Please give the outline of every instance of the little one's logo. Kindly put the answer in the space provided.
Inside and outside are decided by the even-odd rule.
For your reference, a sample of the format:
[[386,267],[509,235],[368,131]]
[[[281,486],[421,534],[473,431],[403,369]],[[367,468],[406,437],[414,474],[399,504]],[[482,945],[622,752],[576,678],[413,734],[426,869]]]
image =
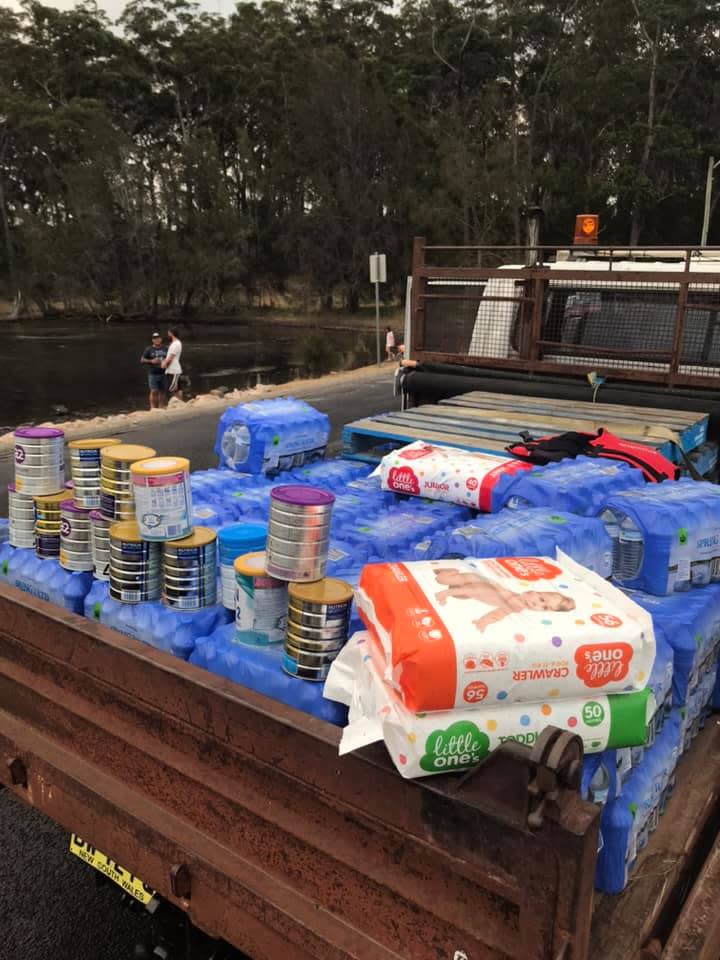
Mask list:
[[464,768],[478,764],[489,753],[490,743],[489,738],[474,723],[467,721],[457,721],[444,730],[440,729],[433,731],[426,740],[425,754],[420,761],[421,768],[427,772],[432,773]]
[[398,459],[413,460],[420,459],[429,456],[434,452],[434,447],[427,445],[419,448],[406,450],[398,454]]
[[24,448],[18,445],[16,445],[14,449],[15,463],[23,463],[26,457]]
[[420,490],[419,481],[413,470],[409,467],[404,466],[397,468],[391,468],[388,475],[388,488],[393,491],[415,495],[419,495]]
[[60,530],[62,536],[66,538],[70,536],[71,531],[71,527],[70,522],[66,519],[64,517],[61,521]]
[[553,579],[561,575],[561,569],[541,558],[535,557],[501,557],[496,562],[503,567],[514,577],[518,579],[532,582],[544,579]]
[[576,674],[588,688],[596,688],[623,680],[627,676],[633,653],[632,647],[627,643],[622,642],[618,643],[595,644],[591,645],[587,644],[579,646],[575,652]]

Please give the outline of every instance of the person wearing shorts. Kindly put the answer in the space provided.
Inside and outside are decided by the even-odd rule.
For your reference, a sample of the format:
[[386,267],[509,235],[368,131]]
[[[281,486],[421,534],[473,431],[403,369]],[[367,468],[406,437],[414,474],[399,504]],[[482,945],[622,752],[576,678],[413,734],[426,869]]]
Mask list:
[[165,405],[166,375],[162,365],[166,357],[167,347],[163,344],[160,332],[153,332],[150,345],[146,347],[140,359],[141,363],[149,366],[148,373],[149,405],[151,409],[157,409]]
[[182,343],[179,338],[177,328],[169,328],[168,335],[170,342],[166,356],[163,362],[163,368],[167,376],[167,381],[166,388],[170,397],[176,397],[182,401],[182,392],[180,380],[182,369],[180,362],[180,358],[182,353]]

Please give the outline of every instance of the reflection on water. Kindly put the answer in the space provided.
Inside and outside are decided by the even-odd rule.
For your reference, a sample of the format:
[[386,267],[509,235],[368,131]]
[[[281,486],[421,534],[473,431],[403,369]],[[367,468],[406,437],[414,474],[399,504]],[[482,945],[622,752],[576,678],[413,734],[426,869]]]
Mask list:
[[[40,422],[58,415],[56,408],[66,408],[70,416],[125,411],[145,407],[147,399],[146,370],[138,361],[153,332],[152,325],[111,325],[86,319],[77,323],[37,321],[25,324],[3,323],[0,327],[0,373],[3,388],[0,403],[0,433],[22,423]],[[283,383],[297,373],[297,342],[312,329],[259,321],[230,324],[206,323],[181,326],[180,331],[184,346],[182,360],[184,372],[189,376],[192,395],[206,392],[221,385],[231,388],[256,385],[258,373],[253,368],[262,368],[262,382]],[[346,331],[323,331],[339,361],[332,367],[339,368],[341,355],[352,349],[358,333]]]

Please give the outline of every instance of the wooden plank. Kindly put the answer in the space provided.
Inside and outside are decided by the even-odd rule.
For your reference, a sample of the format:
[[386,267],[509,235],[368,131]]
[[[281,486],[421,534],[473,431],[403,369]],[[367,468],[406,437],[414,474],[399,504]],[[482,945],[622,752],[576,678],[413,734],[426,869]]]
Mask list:
[[518,410],[535,408],[541,411],[547,411],[549,405],[557,409],[566,409],[575,412],[584,407],[589,407],[604,415],[609,414],[621,415],[625,418],[632,418],[644,421],[651,419],[666,424],[672,421],[680,425],[693,425],[697,420],[708,416],[708,414],[689,411],[684,411],[653,407],[646,407],[618,404],[594,403],[590,400],[586,401],[576,401],[556,398],[548,399],[482,391],[471,391],[465,394],[440,401],[444,405],[485,405],[496,406],[500,404],[506,407],[517,405]]
[[[443,406],[449,406],[455,409],[474,409],[480,412],[493,412],[500,409],[506,412],[512,411],[525,416],[538,415],[543,417],[570,414],[575,418],[596,420],[600,418],[615,424],[625,423],[646,425],[651,424],[671,430],[679,435],[686,450],[692,449],[706,440],[710,416],[701,412],[678,418],[677,412],[662,412],[630,408],[630,412],[620,405],[594,405],[590,403],[579,402],[575,404],[556,401],[518,400],[509,400],[478,401],[460,396],[439,402]],[[608,407],[607,413],[603,413],[602,407]]]
[[639,427],[643,433],[652,427],[657,435],[662,431],[668,439],[668,431],[676,435],[683,449],[688,452],[706,441],[710,415],[702,413],[685,413],[681,411],[663,411],[617,405],[555,400],[542,400],[474,392],[441,402],[439,406],[448,406],[455,410],[476,410],[480,416],[495,416],[498,412],[505,417],[516,415],[528,420],[533,416],[539,416],[544,420],[571,414],[571,419],[579,423],[584,420],[597,425],[593,429],[604,426],[623,436],[633,438],[637,435],[630,430]]
[[639,858],[626,889],[620,896],[597,895],[594,908],[590,960],[636,960],[642,948],[653,936],[662,912],[672,898],[676,885],[682,882],[684,871],[691,859],[705,826],[712,821],[720,802],[720,723],[712,716],[678,765],[675,791],[655,833]]
[[690,893],[679,918],[662,952],[662,960],[716,960],[720,955],[720,910],[717,905],[720,900],[720,841],[716,841],[708,858]]
[[343,429],[343,457],[362,460],[366,462],[379,462],[382,456],[380,452],[373,454],[373,448],[382,443],[394,442],[399,446],[419,440],[465,449],[503,455],[505,444],[488,438],[475,438],[464,435],[460,436],[444,432],[406,426],[383,424],[382,420],[367,419],[354,422]]
[[688,423],[686,418],[656,416],[654,411],[649,411],[647,416],[639,416],[634,412],[626,412],[621,406],[606,412],[591,403],[578,403],[573,406],[561,406],[553,400],[539,403],[507,402],[487,403],[470,400],[466,403],[462,403],[463,397],[457,397],[450,400],[441,400],[438,406],[449,407],[455,410],[474,410],[481,414],[486,413],[493,414],[497,411],[523,416],[554,417],[566,417],[583,420],[601,420],[614,423],[621,423],[636,427],[650,424],[669,428],[678,432],[692,428],[699,422],[703,421],[705,414],[698,414]]
[[[428,436],[441,432],[458,437],[485,438],[502,443],[504,449],[507,445],[518,441],[521,425],[490,422],[484,421],[480,423],[459,419],[445,419],[431,415],[425,416],[421,415],[413,416],[416,411],[408,411],[403,414],[392,414],[375,420],[386,425],[395,425],[400,430],[410,427],[419,430],[424,430]],[[640,443],[669,457],[673,454],[672,444],[649,438],[633,438],[634,442]],[[529,428],[532,432],[540,434],[564,432],[563,430],[550,426],[537,425]]]
[[[500,409],[492,411],[474,410],[470,408],[457,407],[447,408],[429,405],[415,408],[410,412],[434,418],[457,422],[480,422],[486,427],[497,424],[506,425],[512,429],[513,436],[517,437],[519,431],[525,429],[536,434],[555,434],[569,431],[594,432],[604,427],[621,437],[650,445],[656,448],[667,444],[670,449],[667,429],[654,424],[634,425],[603,419],[569,418],[548,415],[541,418],[529,415],[517,414]],[[447,409],[452,409],[453,413],[448,415]]]

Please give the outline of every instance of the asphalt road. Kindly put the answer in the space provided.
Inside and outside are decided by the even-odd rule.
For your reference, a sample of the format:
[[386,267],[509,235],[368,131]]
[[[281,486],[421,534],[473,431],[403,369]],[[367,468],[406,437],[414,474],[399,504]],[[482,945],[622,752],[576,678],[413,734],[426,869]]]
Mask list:
[[[64,832],[36,812],[25,807],[7,791],[0,791],[0,960],[132,960],[134,945],[146,930],[145,918],[127,910],[121,903],[121,896],[109,885],[97,888],[93,871],[68,853],[68,837]],[[335,384],[331,382],[320,386],[309,382],[294,386],[291,392],[329,415],[332,427],[331,452],[339,452],[340,431],[345,422],[399,407],[392,393],[393,370],[387,365],[382,371]],[[149,444],[166,453],[180,453],[190,457],[194,470],[217,464],[211,449],[219,413],[215,411],[164,423],[159,437],[157,424],[123,430],[127,442]],[[12,478],[12,460],[7,458],[0,461],[0,480],[3,492]]]

